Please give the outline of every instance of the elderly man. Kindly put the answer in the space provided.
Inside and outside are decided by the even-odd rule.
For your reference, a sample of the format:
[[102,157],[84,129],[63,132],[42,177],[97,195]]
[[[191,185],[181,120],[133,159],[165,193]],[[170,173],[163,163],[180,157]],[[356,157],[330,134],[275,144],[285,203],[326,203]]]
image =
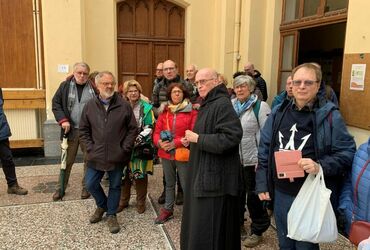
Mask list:
[[[172,83],[182,83],[185,87],[189,94],[191,100],[193,97],[193,87],[191,83],[188,83],[181,78],[178,72],[177,64],[171,60],[166,60],[163,64],[163,73],[164,77],[162,81],[158,84],[154,86],[152,97],[152,101],[154,109],[153,108],[156,118],[163,109],[168,100],[167,95],[167,90],[168,86]],[[176,197],[176,204],[180,206],[183,202],[183,193],[181,184],[178,180],[178,193]],[[158,204],[164,204],[165,198],[165,187],[166,185],[164,175],[163,180],[164,189],[162,193],[158,199]]]
[[163,80],[163,63],[161,62],[160,64],[159,62],[156,68],[156,74],[155,72],[156,78],[154,79],[153,86],[153,91],[155,87],[160,82]]
[[254,64],[250,62],[247,62],[244,67],[244,68],[245,73],[253,77],[256,82],[256,87],[261,91],[262,95],[262,100],[265,101],[269,98],[268,97],[267,88],[265,80],[261,77],[261,73],[257,70],[254,68]]
[[[86,156],[85,147],[81,142],[79,138],[79,124],[82,110],[87,102],[95,96],[96,90],[92,81],[88,79],[90,70],[89,65],[83,62],[74,63],[73,70],[73,75],[67,78],[67,80],[61,83],[52,100],[52,110],[56,120],[61,127],[61,140],[65,133],[68,137],[68,143],[65,178],[64,183],[64,188],[66,188],[68,184],[70,173],[78,151],[79,145],[84,156],[84,174],[82,180],[82,184],[81,199],[86,199],[90,197],[90,195],[86,189],[85,180],[84,182],[86,171]],[[65,192],[60,192],[60,183],[58,183],[56,191],[53,195],[53,200],[56,201],[60,200],[64,197],[61,194]]]
[[[117,209],[119,204],[121,188],[121,182],[123,167],[129,162],[133,145],[137,134],[137,124],[130,104],[122,98],[114,89],[116,83],[115,78],[111,72],[103,71],[96,76],[95,82],[99,91],[99,96],[89,101],[86,105],[81,116],[80,127],[80,139],[86,146],[88,160],[87,164],[86,183],[87,188],[94,198],[96,203],[97,207],[94,213],[90,218],[90,223],[96,223],[102,220],[103,215],[106,211],[108,225],[110,233],[118,233],[120,229],[116,216]],[[109,182],[109,191],[107,196],[101,186],[100,182],[105,172],[108,172]]]
[[[292,100],[285,99],[282,104],[275,107],[269,116],[261,132],[258,154],[258,164],[256,172],[256,191],[262,201],[274,200],[274,212],[280,249],[319,249],[319,245],[313,243],[293,240],[287,237],[287,214],[292,204],[308,174],[317,174],[322,167],[326,185],[332,191],[331,200],[334,210],[336,210],[342,178],[350,169],[356,148],[353,138],[348,132],[340,113],[333,103],[318,95],[322,74],[320,68],[310,63],[306,63],[296,67],[292,73],[293,96]],[[288,179],[278,179],[276,170],[275,157],[275,151],[300,150],[303,156],[298,162],[299,167],[305,172],[305,176],[301,178],[295,178],[293,182]]]
[[286,99],[290,100],[292,98],[293,94],[292,88],[293,89],[292,77],[293,76],[289,75],[286,81],[285,90],[281,92],[276,96],[275,96],[273,101],[271,107],[272,108],[283,102]]
[[192,85],[193,87],[193,92],[191,93],[192,95],[191,102],[193,103],[200,102],[196,99],[199,97],[199,94],[194,82],[195,82],[195,76],[198,71],[198,69],[196,65],[195,64],[191,64],[187,67],[186,71],[186,75],[187,77],[185,80],[187,83]]
[[3,97],[2,88],[0,88],[0,158],[2,167],[7,183],[8,187],[7,192],[8,194],[25,195],[29,192],[27,190],[19,186],[16,175],[15,166],[12,155],[9,145],[9,138],[11,134],[10,128],[6,117],[4,113],[3,107],[4,101]]
[[190,149],[189,172],[187,182],[188,192],[185,193],[181,233],[181,249],[240,249],[239,204],[239,189],[241,185],[241,167],[239,153],[239,145],[243,134],[240,121],[231,103],[228,92],[224,84],[219,84],[216,73],[213,69],[205,68],[197,73],[195,82],[198,88],[199,94],[203,99],[193,131],[187,130],[184,143],[190,143]]

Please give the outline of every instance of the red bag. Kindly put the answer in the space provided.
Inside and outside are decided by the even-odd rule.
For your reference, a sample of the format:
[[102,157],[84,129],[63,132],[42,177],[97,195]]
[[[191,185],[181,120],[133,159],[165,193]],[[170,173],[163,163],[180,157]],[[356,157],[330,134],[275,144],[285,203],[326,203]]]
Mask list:
[[361,176],[362,176],[368,165],[370,161],[369,159],[364,165],[362,169],[357,178],[355,186],[354,195],[354,206],[352,216],[353,220],[351,224],[349,235],[349,240],[354,244],[357,246],[362,241],[370,237],[370,222],[364,221],[354,221],[354,212],[356,208],[357,204],[358,188]]

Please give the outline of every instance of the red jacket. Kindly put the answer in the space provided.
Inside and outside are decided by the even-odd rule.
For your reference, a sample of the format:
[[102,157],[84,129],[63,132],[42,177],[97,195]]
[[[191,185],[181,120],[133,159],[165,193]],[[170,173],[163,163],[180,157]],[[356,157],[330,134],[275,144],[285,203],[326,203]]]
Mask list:
[[[170,130],[174,138],[174,141],[176,148],[183,147],[183,146],[180,140],[185,134],[185,130],[192,130],[194,126],[196,119],[197,115],[197,111],[193,109],[191,104],[190,104],[182,110],[174,114],[166,107],[165,109],[159,116],[156,123],[153,136],[153,140],[154,144],[158,147],[158,141],[160,140],[160,132],[163,130]],[[160,148],[158,148],[158,157],[170,160],[172,156],[164,150]],[[175,127],[172,126],[175,117]],[[166,122],[168,118],[168,123]]]

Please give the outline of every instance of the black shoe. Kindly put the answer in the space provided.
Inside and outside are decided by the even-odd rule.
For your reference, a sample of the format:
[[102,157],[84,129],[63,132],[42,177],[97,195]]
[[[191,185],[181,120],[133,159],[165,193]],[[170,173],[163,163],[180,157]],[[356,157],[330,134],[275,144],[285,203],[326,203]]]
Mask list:
[[183,192],[177,192],[177,194],[175,202],[176,205],[183,205]]
[[160,204],[164,204],[165,202],[165,192],[164,190],[158,199],[158,203]]

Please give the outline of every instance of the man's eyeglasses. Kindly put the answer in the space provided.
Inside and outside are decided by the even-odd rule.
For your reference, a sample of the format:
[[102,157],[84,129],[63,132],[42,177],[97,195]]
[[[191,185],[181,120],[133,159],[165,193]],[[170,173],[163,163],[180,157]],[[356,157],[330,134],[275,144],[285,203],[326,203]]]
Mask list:
[[167,68],[163,68],[163,71],[174,71],[175,69],[175,67],[171,67]]
[[199,80],[194,82],[196,86],[201,86],[205,85],[205,83],[209,82],[207,81],[216,80],[213,78],[209,79],[205,79]]
[[156,69],[156,71],[161,72],[164,70],[162,69]]
[[88,76],[89,74],[89,73],[78,71],[80,72],[75,72],[75,74],[79,75]]
[[102,82],[101,84],[105,87],[112,86],[113,88],[116,84],[117,83],[111,82]]
[[302,83],[304,83],[304,85],[308,87],[308,86],[312,86],[314,83],[318,83],[320,81],[314,80],[304,80],[306,81],[298,80],[293,80],[292,82],[293,86],[301,86]]

